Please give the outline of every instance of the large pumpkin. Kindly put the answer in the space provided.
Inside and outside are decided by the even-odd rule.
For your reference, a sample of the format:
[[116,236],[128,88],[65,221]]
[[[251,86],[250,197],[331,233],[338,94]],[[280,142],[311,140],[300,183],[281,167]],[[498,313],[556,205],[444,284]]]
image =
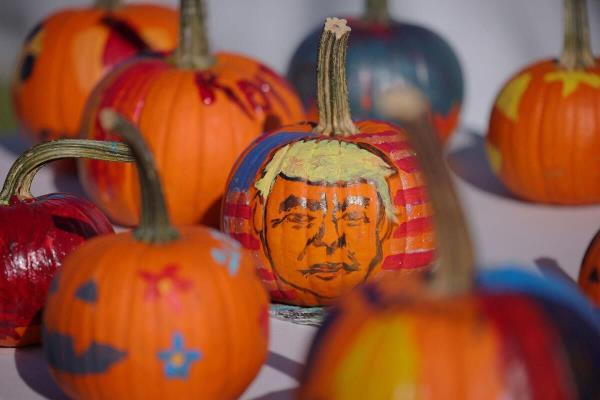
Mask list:
[[94,7],[66,9],[51,15],[34,27],[26,38],[15,74],[13,85],[13,100],[15,112],[26,130],[36,142],[65,136],[74,137],[78,136],[81,118],[86,100],[99,80],[118,63],[137,53],[158,50],[163,51],[170,50],[176,46],[177,14],[172,9],[156,5],[142,4],[122,6],[120,1],[110,0],[98,0]]
[[[107,78],[100,86],[90,102],[83,133],[86,137],[106,140],[112,137],[98,124],[98,111],[104,107],[112,107],[131,119],[140,129],[156,158],[158,167],[164,180],[165,192],[171,216],[176,223],[191,223],[201,221],[214,225],[218,225],[218,214],[227,176],[237,157],[252,140],[262,132],[303,118],[302,107],[294,92],[280,76],[259,62],[243,56],[224,53],[208,56],[203,26],[202,0],[181,0],[181,42],[173,58],[141,58],[128,63]],[[134,168],[119,167],[101,162],[82,162],[80,166],[80,177],[87,192],[113,220],[121,224],[131,225],[137,222],[139,198]]]
[[107,219],[95,205],[88,201],[69,194],[56,193],[35,197],[30,193],[30,186],[37,171],[48,162],[67,157],[97,157],[108,160],[119,161],[130,160],[128,147],[119,143],[68,139],[40,144],[20,156],[15,162],[7,175],[0,197],[0,346],[22,346],[39,343],[40,337],[41,313],[50,283],[66,256],[85,241],[95,236],[114,232]]
[[268,297],[255,272],[255,261],[238,243],[217,231],[201,227],[174,228],[170,225],[152,157],[140,137],[133,133],[133,127],[110,111],[103,118],[106,129],[119,131],[131,145],[140,172],[142,192],[142,223],[135,231],[105,236],[88,242],[67,258],[50,291],[44,316],[44,351],[53,376],[67,394],[78,399],[237,399],[253,379],[266,357],[268,338]]
[[[345,399],[503,399],[568,400],[600,398],[600,383],[597,378],[600,362],[600,324],[593,316],[590,305],[572,293],[557,292],[553,295],[540,283],[524,283],[515,273],[512,278],[521,282],[513,288],[509,283],[500,289],[496,278],[491,286],[473,287],[473,252],[455,195],[432,129],[419,128],[420,124],[410,123],[407,128],[420,159],[435,215],[437,245],[440,265],[429,282],[397,282],[392,278],[361,287],[334,306],[313,342],[299,392],[299,399]],[[523,289],[529,285],[537,288],[532,294]]]
[[[419,25],[396,21],[390,18],[388,7],[388,0],[365,0],[365,15],[360,18],[349,20],[353,30],[352,38],[349,42],[347,57],[347,73],[352,114],[359,119],[384,119],[385,111],[382,101],[388,91],[407,86],[418,89],[427,96],[432,108],[435,126],[442,140],[445,142],[458,125],[463,96],[463,78],[458,58],[448,43],[436,33]],[[314,73],[317,63],[317,50],[321,29],[316,29],[303,40],[295,52],[288,68],[288,78],[296,88],[312,117],[316,118],[316,77]]]
[[492,111],[487,138],[488,155],[492,168],[509,189],[517,195],[531,201],[561,204],[579,204],[600,202],[600,158],[598,154],[600,143],[600,66],[590,52],[586,0],[565,0],[565,38],[563,54],[560,60],[544,60],[527,67],[513,76],[500,92]]
[[242,154],[233,170],[228,185],[222,216],[222,228],[263,260],[264,268],[258,271],[274,301],[306,306],[328,304],[353,287],[379,275],[422,271],[433,259],[432,227],[424,189],[414,155],[402,129],[386,122],[364,121],[353,124],[348,111],[344,72],[344,53],[349,31],[345,20],[327,19],[322,39],[319,66],[320,124],[316,126],[307,123],[286,127],[259,138]]
[[599,308],[600,306],[600,230],[591,242],[583,259],[582,265],[579,273],[578,282],[579,285],[583,291]]

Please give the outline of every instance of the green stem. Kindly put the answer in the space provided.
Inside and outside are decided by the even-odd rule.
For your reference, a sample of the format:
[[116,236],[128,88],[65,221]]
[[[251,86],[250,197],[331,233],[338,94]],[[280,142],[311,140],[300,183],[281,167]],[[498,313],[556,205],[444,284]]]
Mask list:
[[317,98],[319,114],[319,125],[313,129],[315,133],[331,136],[348,136],[356,134],[358,130],[352,121],[349,104],[345,65],[346,57],[346,52],[350,29],[345,19],[327,18],[320,42],[318,57],[317,76]]
[[465,218],[444,159],[442,148],[434,129],[429,112],[429,106],[425,97],[421,92],[414,90],[402,90],[397,93],[398,98],[393,101],[402,106],[397,108],[387,116],[401,122],[405,128],[419,161],[420,169],[426,182],[427,192],[432,206],[436,236],[436,246],[438,258],[436,274],[433,279],[432,286],[435,292],[444,295],[455,295],[469,292],[472,288],[475,263],[474,251]]
[[103,9],[109,11],[113,11],[122,6],[122,1],[120,0],[96,0],[95,5],[95,7]]
[[205,24],[205,5],[204,0],[180,0],[180,24],[179,41],[178,46],[175,52],[175,63],[179,68],[199,70],[211,67],[214,63],[214,59],[209,53],[209,48],[207,34]]
[[80,139],[60,139],[37,145],[17,158],[9,170],[0,194],[0,205],[7,205],[13,196],[23,199],[32,198],[31,185],[36,174],[41,167],[52,161],[68,158],[88,158],[109,161],[131,162],[134,158],[128,146],[122,143]]
[[100,121],[103,128],[107,131],[111,131],[122,137],[130,146],[137,166],[141,193],[141,211],[140,224],[134,232],[135,237],[141,241],[149,243],[167,243],[175,240],[179,237],[179,233],[170,223],[160,179],[152,154],[137,128],[112,109],[103,109],[100,113]]
[[363,19],[368,22],[373,23],[388,24],[390,20],[390,15],[389,11],[388,0],[365,0],[365,13]]
[[571,70],[576,69],[583,69],[595,66],[595,60],[591,49],[589,29],[588,12],[586,0],[564,0],[564,37],[563,50],[560,59],[560,64],[563,68]]

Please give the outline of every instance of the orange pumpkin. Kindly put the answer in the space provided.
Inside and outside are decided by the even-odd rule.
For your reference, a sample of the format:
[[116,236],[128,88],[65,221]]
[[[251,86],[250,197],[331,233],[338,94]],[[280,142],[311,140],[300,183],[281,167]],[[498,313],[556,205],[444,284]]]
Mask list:
[[525,68],[514,76],[504,87],[497,98],[492,111],[487,139],[487,152],[492,168],[511,191],[528,200],[540,202],[562,204],[579,204],[600,202],[600,158],[597,153],[600,146],[600,66],[590,51],[586,0],[565,0],[566,33],[563,53],[559,62],[552,60],[541,61]]
[[239,244],[216,230],[200,227],[175,228],[170,225],[156,169],[149,151],[133,126],[110,110],[101,115],[105,129],[119,131],[131,146],[140,174],[142,211],[141,224],[135,231],[106,236],[88,242],[69,255],[51,287],[44,316],[43,344],[45,354],[52,373],[62,389],[74,399],[235,399],[242,394],[259,370],[266,357],[268,340],[268,297],[255,273],[255,261]]
[[582,290],[596,305],[600,307],[600,230],[592,241],[584,257],[578,279],[578,283]]
[[137,53],[155,50],[164,51],[175,47],[177,35],[177,13],[172,9],[156,5],[140,4],[125,6],[114,0],[98,0],[93,7],[64,10],[50,16],[35,26],[26,38],[15,74],[13,85],[13,102],[16,113],[25,129],[38,142],[65,136],[72,137],[78,136],[81,118],[86,100],[97,82],[118,63]]
[[[220,202],[228,174],[238,155],[262,131],[304,118],[302,107],[296,95],[283,78],[259,62],[243,56],[224,53],[208,55],[204,28],[202,2],[197,0],[181,0],[181,42],[173,58],[141,58],[128,63],[111,75],[101,84],[89,105],[89,114],[83,126],[83,133],[86,137],[107,140],[111,138],[98,124],[98,111],[104,107],[112,107],[131,119],[140,129],[157,159],[157,164],[164,181],[166,197],[172,219],[177,223],[202,222],[217,226]],[[107,163],[80,163],[80,177],[87,192],[112,219],[120,224],[131,225],[137,222],[139,197],[134,168],[117,168]]]
[[345,78],[344,59],[349,28],[345,20],[328,19],[323,35],[319,59],[319,88],[320,124],[316,126],[306,123],[282,128],[257,139],[242,155],[233,170],[229,181],[222,216],[222,229],[261,257],[265,266],[259,272],[274,301],[305,306],[329,304],[354,286],[387,274],[405,274],[423,271],[433,259],[433,237],[427,200],[413,152],[402,129],[386,122],[370,121],[352,122],[349,111]]
[[600,325],[590,305],[565,288],[554,293],[530,278],[527,287],[538,287],[534,295],[515,287],[523,284],[522,275],[511,273],[514,287],[509,286],[499,289],[473,287],[474,256],[464,219],[431,124],[422,118],[419,123],[412,122],[406,126],[420,160],[435,216],[437,245],[439,257],[435,275],[427,282],[383,280],[360,287],[331,308],[311,347],[297,398],[310,400],[415,399],[498,399],[567,400],[600,398],[600,386],[597,375],[600,364]]

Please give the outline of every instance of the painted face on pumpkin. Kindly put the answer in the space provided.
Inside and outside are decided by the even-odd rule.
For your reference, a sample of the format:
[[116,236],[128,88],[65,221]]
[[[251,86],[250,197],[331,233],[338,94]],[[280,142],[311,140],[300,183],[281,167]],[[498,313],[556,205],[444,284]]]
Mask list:
[[[310,292],[321,297],[335,296],[341,283],[353,285],[363,282],[383,258],[382,245],[389,235],[393,215],[385,205],[390,196],[386,178],[394,172],[377,156],[351,143],[330,140],[300,142],[278,151],[266,167],[263,180],[259,181],[256,186],[263,193],[268,188],[259,216],[260,236],[264,250],[277,277],[297,289]],[[287,157],[280,158],[282,151]]]

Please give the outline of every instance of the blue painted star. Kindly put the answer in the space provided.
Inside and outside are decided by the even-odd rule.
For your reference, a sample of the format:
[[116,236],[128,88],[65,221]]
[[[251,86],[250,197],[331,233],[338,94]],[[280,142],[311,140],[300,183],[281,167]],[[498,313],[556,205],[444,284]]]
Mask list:
[[173,334],[172,341],[172,349],[158,352],[158,358],[165,363],[164,369],[166,377],[174,379],[186,379],[188,376],[190,367],[192,363],[201,359],[203,354],[199,351],[191,349],[184,349],[183,337],[181,333],[177,332]]

